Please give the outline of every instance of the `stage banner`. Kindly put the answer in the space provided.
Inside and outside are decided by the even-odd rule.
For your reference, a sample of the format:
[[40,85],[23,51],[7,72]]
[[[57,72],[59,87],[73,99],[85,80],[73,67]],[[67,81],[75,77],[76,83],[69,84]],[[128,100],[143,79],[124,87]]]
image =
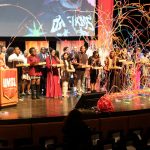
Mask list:
[[98,9],[97,7],[98,15],[98,39],[97,43],[98,47],[102,48],[100,49],[105,49],[105,51],[111,51],[112,49],[112,44],[113,46],[112,42],[113,26],[113,15],[114,5],[114,1],[112,0],[98,0]]
[[18,100],[18,88],[17,73],[17,69],[1,69],[0,72],[0,106],[5,106],[17,104]]
[[56,46],[56,50],[59,51],[60,55],[64,54],[63,53],[63,49],[64,47],[68,47],[70,51],[75,47],[79,50],[82,45],[84,45],[84,40],[65,40],[63,41],[57,41]]
[[36,48],[38,53],[40,52],[41,47],[49,48],[49,42],[47,41],[26,41],[25,44],[26,50],[28,50],[32,47],[35,47]]
[[0,45],[5,46],[6,46],[6,41],[0,41]]

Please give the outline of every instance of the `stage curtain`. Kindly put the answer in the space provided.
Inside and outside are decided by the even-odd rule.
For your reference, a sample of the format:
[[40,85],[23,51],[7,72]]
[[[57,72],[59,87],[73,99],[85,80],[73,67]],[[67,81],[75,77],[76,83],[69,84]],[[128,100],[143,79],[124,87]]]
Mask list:
[[63,41],[57,41],[56,47],[56,51],[57,49],[60,53],[61,55],[63,52],[63,48],[67,46],[67,48],[68,46],[71,51],[73,49],[73,47],[77,47],[79,50],[81,46],[84,45],[84,41],[82,40],[75,40],[73,41],[69,40],[65,40]]
[[0,45],[5,46],[6,46],[6,41],[0,41]]
[[49,42],[47,41],[26,41],[25,44],[26,50],[28,50],[32,47],[34,47],[38,50],[36,51],[39,52],[41,47],[49,48]]
[[112,37],[113,21],[113,17],[114,1],[112,0],[98,0],[98,9],[97,7],[98,13],[98,39],[97,43],[98,47],[104,48],[108,50],[110,50],[112,47]]

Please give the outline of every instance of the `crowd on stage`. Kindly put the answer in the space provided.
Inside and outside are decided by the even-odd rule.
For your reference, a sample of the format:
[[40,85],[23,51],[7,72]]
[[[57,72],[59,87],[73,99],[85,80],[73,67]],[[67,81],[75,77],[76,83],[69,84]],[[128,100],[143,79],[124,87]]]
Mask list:
[[131,49],[115,47],[105,58],[104,55],[99,49],[88,47],[82,46],[78,49],[75,45],[70,51],[69,47],[64,47],[62,54],[60,56],[59,52],[52,48],[41,47],[39,54],[36,48],[32,47],[28,50],[22,52],[19,47],[11,47],[7,48],[4,46],[0,46],[0,69],[14,68],[18,68],[18,86],[19,96],[31,95],[31,99],[40,99],[40,95],[44,95],[49,98],[68,97],[71,92],[75,95],[80,95],[88,91],[94,92],[101,91],[112,92],[116,92],[127,89],[138,89],[144,87],[150,87],[150,52],[148,51],[143,52],[139,46]]

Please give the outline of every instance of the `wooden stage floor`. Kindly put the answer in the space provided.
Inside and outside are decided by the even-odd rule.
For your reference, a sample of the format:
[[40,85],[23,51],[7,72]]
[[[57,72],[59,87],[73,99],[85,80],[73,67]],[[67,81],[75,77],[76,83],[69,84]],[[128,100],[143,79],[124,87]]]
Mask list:
[[72,96],[68,98],[54,99],[46,98],[43,96],[38,100],[32,100],[30,97],[32,96],[26,96],[21,100],[20,100],[16,106],[12,106],[1,108],[0,113],[0,120],[4,120],[21,119],[26,119],[39,118],[43,118],[50,117],[50,118],[62,117],[67,116],[70,111],[74,108],[79,98],[78,97],[74,97]]
[[[65,98],[59,99],[51,99],[43,97],[42,96],[40,100],[32,100],[29,96],[25,96],[22,101],[19,101],[17,105],[5,108],[1,108],[0,113],[0,123],[3,121],[18,120],[27,121],[35,121],[39,119],[48,119],[49,117],[49,121],[52,121],[55,117],[55,120],[60,121],[66,116],[67,116],[70,111],[71,110],[75,108],[75,106],[80,98],[76,96],[72,96],[66,99]],[[111,113],[108,114],[112,116],[115,115],[121,115],[125,113],[128,114],[134,113],[150,112],[150,95],[141,95],[134,97],[131,99],[116,99],[113,103],[115,110],[115,112]],[[89,111],[91,112],[92,111],[93,113],[93,110]],[[104,114],[100,114],[98,115],[102,115]]]

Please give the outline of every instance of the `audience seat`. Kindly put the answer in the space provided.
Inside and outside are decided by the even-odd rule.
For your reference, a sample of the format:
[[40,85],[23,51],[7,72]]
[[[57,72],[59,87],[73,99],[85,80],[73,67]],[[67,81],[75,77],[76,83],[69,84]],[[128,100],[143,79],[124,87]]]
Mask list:
[[18,146],[19,143],[20,146],[20,141],[18,144],[16,141],[19,140],[19,141],[25,139],[32,139],[31,132],[31,125],[29,124],[18,124],[16,125],[0,125],[0,140],[1,145],[0,147],[4,149],[5,148],[13,148]]
[[62,132],[63,122],[51,122],[47,123],[40,123],[32,124],[32,130],[33,142],[35,146],[39,146],[41,145],[45,146],[45,144],[62,144],[63,135]]

